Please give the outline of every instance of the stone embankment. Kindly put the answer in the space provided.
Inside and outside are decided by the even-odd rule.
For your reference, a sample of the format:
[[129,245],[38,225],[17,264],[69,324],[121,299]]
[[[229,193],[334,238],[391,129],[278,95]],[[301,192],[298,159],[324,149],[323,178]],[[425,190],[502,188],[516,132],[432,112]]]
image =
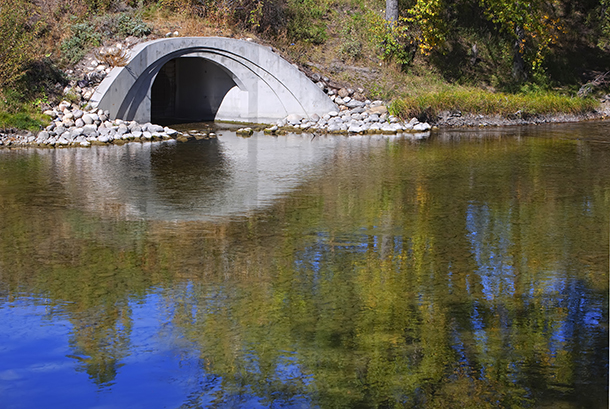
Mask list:
[[334,98],[334,102],[338,105],[340,111],[332,111],[322,116],[314,115],[308,118],[293,114],[280,121],[273,127],[266,129],[267,132],[273,132],[280,129],[289,130],[314,131],[326,133],[361,134],[393,134],[405,132],[425,132],[430,130],[431,126],[427,123],[420,123],[415,117],[408,122],[403,122],[398,118],[389,114],[387,108],[382,101],[358,101],[347,96]]
[[19,135],[0,135],[0,145],[7,146],[16,146],[33,145],[53,147],[72,146],[88,147],[92,144],[103,144],[115,142],[124,142],[134,140],[148,141],[168,139],[178,136],[179,132],[169,128],[151,124],[139,124],[133,121],[123,121],[119,119],[109,120],[108,113],[101,110],[82,110],[77,107],[72,107],[71,103],[64,101],[54,109],[43,112],[52,118],[52,123],[35,136],[31,134]]
[[[100,110],[85,110],[64,100],[57,107],[43,112],[52,118],[52,123],[36,135],[31,133],[19,134],[0,134],[0,147],[38,146],[47,147],[61,147],[74,146],[87,147],[93,144],[123,143],[131,141],[153,141],[175,139],[182,142],[191,139],[189,133],[182,133],[173,129],[149,123],[141,124],[134,121],[110,120],[107,112]],[[307,118],[294,114],[288,116],[274,125],[265,129],[265,133],[274,134],[289,132],[312,132],[338,134],[393,134],[405,132],[425,132],[424,137],[431,126],[426,123],[420,123],[414,118],[408,123],[402,122],[397,118],[388,114],[386,106],[380,101],[370,102],[351,101],[348,97],[337,102],[340,110],[327,113],[321,117],[317,115]],[[236,132],[241,135],[249,135],[253,133],[252,128],[242,128]]]

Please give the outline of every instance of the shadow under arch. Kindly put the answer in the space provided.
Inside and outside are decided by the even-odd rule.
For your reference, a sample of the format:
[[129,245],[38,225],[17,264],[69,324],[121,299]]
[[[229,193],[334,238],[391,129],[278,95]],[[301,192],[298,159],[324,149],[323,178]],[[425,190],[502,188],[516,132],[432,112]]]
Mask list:
[[161,67],[154,80],[151,89],[151,122],[163,125],[208,121],[214,121],[225,97],[231,89],[238,86],[234,78],[225,68],[210,60],[199,56],[181,56],[168,61]]

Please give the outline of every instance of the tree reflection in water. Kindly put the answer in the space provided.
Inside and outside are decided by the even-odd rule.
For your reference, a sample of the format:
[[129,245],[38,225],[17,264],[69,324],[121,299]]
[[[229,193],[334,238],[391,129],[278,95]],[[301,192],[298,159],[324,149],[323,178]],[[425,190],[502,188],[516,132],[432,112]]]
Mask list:
[[[102,387],[113,386],[133,349],[133,306],[144,303],[148,294],[158,293],[161,305],[151,309],[164,328],[171,328],[186,354],[175,358],[182,363],[197,355],[197,379],[191,379],[182,407],[439,407],[607,407],[608,397],[608,233],[610,201],[610,152],[605,145],[568,138],[490,137],[467,141],[458,142],[455,135],[419,144],[404,140],[384,140],[363,148],[355,142],[338,146],[324,176],[275,201],[271,208],[225,222],[106,219],[68,206],[43,207],[34,198],[53,188],[55,181],[47,176],[48,162],[32,152],[0,157],[0,263],[2,295],[6,302],[26,295],[44,296],[71,320],[73,327],[70,337],[71,359]],[[169,199],[183,205],[211,187],[191,192],[192,185],[218,176],[212,153],[207,167],[187,169],[188,177],[159,150],[151,161],[158,191],[173,191],[177,182],[185,192]]]

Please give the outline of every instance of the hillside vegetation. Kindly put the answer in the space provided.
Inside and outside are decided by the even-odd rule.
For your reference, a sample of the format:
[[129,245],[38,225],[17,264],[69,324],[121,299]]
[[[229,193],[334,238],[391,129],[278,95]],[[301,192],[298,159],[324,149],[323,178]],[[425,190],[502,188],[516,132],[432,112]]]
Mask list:
[[441,111],[459,111],[463,113],[513,115],[517,112],[535,114],[587,112],[596,108],[609,90],[605,74],[610,70],[610,29],[609,0],[390,0],[399,12],[386,17],[386,2],[376,0],[4,0],[0,5],[0,127],[34,128],[44,119],[39,114],[41,106],[64,98],[63,89],[70,79],[66,71],[94,47],[130,36],[157,38],[176,31],[182,36],[199,35],[217,35],[241,38],[249,37],[272,46],[310,74],[317,73],[347,87],[362,87],[367,98],[389,101],[392,112],[405,116],[424,116],[433,120]]

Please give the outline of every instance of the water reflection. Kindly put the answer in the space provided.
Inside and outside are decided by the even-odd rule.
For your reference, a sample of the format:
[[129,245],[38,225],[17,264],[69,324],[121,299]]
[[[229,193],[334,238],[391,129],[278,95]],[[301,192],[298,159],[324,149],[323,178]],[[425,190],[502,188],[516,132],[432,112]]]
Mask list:
[[303,136],[237,138],[228,132],[217,140],[178,145],[130,145],[77,150],[0,152],[0,390],[9,407],[58,406],[70,395],[75,406],[142,407],[531,407],[600,408],[608,405],[608,252],[610,217],[610,148],[601,142],[603,123],[580,127],[519,128],[487,133],[450,132],[427,141],[377,137],[311,139]]

